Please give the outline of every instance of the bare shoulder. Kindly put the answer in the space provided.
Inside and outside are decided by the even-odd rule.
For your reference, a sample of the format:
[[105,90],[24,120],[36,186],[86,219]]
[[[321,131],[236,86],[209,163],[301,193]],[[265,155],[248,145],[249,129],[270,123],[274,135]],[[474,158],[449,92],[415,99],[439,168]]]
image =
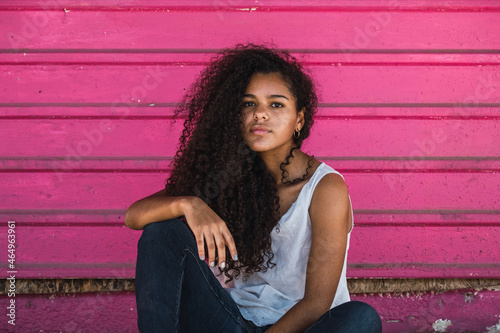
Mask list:
[[336,173],[328,173],[321,178],[314,191],[309,209],[310,218],[313,223],[332,223],[344,225],[345,227],[349,228],[350,224],[350,200],[347,186],[342,176]]
[[330,200],[334,199],[337,200],[348,199],[348,189],[344,179],[340,174],[334,173],[326,173],[320,180],[316,186],[313,193],[312,201],[317,200]]

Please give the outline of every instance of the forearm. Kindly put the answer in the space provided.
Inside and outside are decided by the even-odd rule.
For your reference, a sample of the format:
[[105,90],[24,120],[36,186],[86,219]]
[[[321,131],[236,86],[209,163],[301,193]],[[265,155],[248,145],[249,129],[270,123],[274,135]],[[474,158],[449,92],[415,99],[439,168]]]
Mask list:
[[127,210],[124,221],[126,226],[132,229],[139,230],[143,229],[146,224],[169,219],[177,218],[184,215],[184,210],[187,204],[191,204],[196,197],[183,196],[173,197],[175,196],[153,195],[137,201],[132,204]]
[[296,304],[281,317],[270,329],[266,330],[266,333],[282,333],[303,332],[317,321],[317,319],[328,310],[322,310],[310,303],[303,299]]

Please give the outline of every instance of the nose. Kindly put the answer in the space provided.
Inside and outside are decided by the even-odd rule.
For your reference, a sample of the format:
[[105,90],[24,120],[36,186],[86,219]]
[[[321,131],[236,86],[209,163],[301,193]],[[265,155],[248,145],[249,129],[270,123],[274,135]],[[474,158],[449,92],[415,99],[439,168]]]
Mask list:
[[259,105],[259,106],[256,107],[254,113],[254,118],[255,120],[264,119],[268,119],[268,116],[266,108]]

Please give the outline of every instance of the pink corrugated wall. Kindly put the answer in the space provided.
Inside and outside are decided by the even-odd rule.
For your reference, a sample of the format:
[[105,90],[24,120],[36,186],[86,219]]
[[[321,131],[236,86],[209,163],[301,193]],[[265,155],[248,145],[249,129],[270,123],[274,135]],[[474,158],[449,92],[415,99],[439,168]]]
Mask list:
[[[134,278],[136,243],[141,233],[122,226],[125,210],[132,202],[162,188],[181,129],[181,122],[171,126],[172,110],[196,75],[216,50],[242,42],[273,42],[276,47],[288,49],[302,60],[320,85],[321,107],[311,136],[303,148],[345,175],[353,203],[356,227],[351,239],[348,276],[354,278],[500,278],[500,69],[500,3],[496,1],[235,1],[119,0],[107,3],[78,0],[3,0],[0,4],[0,217],[1,277],[7,277],[7,221],[16,221],[16,278]],[[464,296],[458,292],[395,297],[379,295],[353,296],[373,304],[382,315],[385,332],[397,332],[428,329],[435,319],[451,319],[449,330],[483,330],[499,321],[500,295],[496,289]],[[133,293],[51,298],[18,294],[17,323],[33,329],[72,331],[94,326],[136,332]],[[85,311],[91,311],[91,321],[80,318]],[[4,315],[0,327],[9,327]],[[10,300],[4,295],[1,299],[4,305]]]

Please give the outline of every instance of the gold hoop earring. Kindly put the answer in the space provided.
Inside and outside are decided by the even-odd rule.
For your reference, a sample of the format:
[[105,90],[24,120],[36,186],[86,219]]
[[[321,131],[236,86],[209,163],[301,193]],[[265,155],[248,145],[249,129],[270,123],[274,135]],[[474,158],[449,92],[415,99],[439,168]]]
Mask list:
[[297,139],[300,137],[300,130],[295,130],[293,134],[294,138]]

